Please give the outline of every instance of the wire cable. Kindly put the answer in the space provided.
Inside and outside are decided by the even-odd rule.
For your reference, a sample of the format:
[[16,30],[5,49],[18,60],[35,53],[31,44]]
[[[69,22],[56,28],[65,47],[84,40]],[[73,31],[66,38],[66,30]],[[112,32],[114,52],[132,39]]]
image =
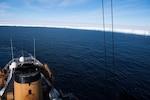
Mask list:
[[102,0],[102,9],[103,21],[103,30],[104,42],[104,56],[105,64],[105,68],[107,66],[107,62],[106,53],[106,39],[105,26],[105,22],[104,9],[104,1]]
[[112,29],[112,64],[113,70],[113,74],[115,73],[114,70],[115,72],[114,67],[114,34],[113,29],[114,27],[113,22],[114,24],[113,19],[113,1],[111,0],[111,19],[112,23],[111,21]]

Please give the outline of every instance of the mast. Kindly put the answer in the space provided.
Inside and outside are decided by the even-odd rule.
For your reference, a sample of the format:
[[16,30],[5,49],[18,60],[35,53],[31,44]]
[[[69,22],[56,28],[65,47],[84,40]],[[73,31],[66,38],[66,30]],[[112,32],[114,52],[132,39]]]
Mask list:
[[12,60],[14,60],[13,48],[12,39],[10,39],[11,45],[11,50]]
[[36,58],[35,49],[35,39],[33,39],[34,43],[33,46],[34,44],[34,58]]

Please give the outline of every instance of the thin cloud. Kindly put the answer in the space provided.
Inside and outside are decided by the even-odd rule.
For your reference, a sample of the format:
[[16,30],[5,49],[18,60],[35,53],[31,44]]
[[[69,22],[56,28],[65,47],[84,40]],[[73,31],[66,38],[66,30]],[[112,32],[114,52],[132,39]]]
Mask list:
[[[115,1],[114,3],[114,7],[113,5],[114,9],[118,10],[116,9],[120,10],[118,9],[135,9],[136,8],[137,9],[142,8],[142,9],[146,8],[142,6],[145,5],[143,6],[147,5],[148,2],[145,2],[145,0],[123,0],[121,1],[117,1],[119,2]],[[149,3],[150,3],[150,2],[149,1]]]
[[3,17],[7,15],[8,15],[8,11],[7,10],[11,8],[7,3],[3,2],[1,2],[0,5],[0,16]]
[[27,9],[32,11],[43,12],[48,12],[56,8],[57,9],[64,8],[62,7],[66,8],[71,6],[78,5],[76,6],[81,5],[86,3],[90,0],[20,0],[22,1],[16,0],[16,2],[19,1],[17,2],[22,2],[22,7],[26,8]]
[[[6,18],[10,19],[14,19],[14,22],[19,19],[29,21],[27,22],[33,21],[37,22],[41,21],[45,21],[45,22],[49,21],[53,21],[71,23],[101,23],[102,21],[102,13],[101,2],[97,0],[4,0],[2,1],[4,2],[0,1],[0,20],[6,19]],[[150,12],[148,4],[150,4],[150,1],[146,0],[121,0],[123,1],[118,0],[114,0],[113,2],[114,18],[114,23],[125,24],[123,23],[129,24],[136,23],[132,21],[138,21],[136,22],[140,23],[139,19],[143,18],[143,20],[141,20],[141,22],[145,19],[145,23],[148,23],[150,15],[149,14]],[[105,14],[105,23],[107,24],[111,23],[110,0],[104,0]],[[10,14],[9,16],[7,15]]]
[[59,7],[65,7],[74,5],[78,5],[86,3],[91,0],[23,0],[21,1],[27,4],[33,5],[36,6],[34,5],[38,6],[38,4],[43,5],[43,7],[46,6]]
[[5,10],[0,10],[0,16],[4,16],[6,14]]
[[150,13],[150,10],[146,7],[144,6],[147,5],[147,1],[146,3],[145,0],[125,0],[121,1],[117,2],[118,1],[114,2],[114,14],[117,18],[117,16],[121,17],[119,16],[127,17],[132,15],[133,16],[140,15],[140,16],[144,14],[144,15],[148,13]]
[[[46,11],[47,9],[47,11],[55,7],[56,7],[56,5],[59,0],[23,0],[18,2],[22,2],[22,7],[33,10],[40,11]],[[19,0],[15,0],[17,1]]]
[[3,2],[1,3],[0,4],[0,9],[6,9],[10,8],[7,3]]
[[[92,10],[88,11],[90,10],[86,11],[78,12],[74,12],[67,14],[62,15],[61,18],[61,20],[59,16],[54,18],[56,20],[60,22],[75,23],[100,23],[101,21],[102,16],[101,15],[99,9],[95,9],[97,10]],[[98,20],[95,20],[96,19]]]
[[74,5],[78,5],[83,4],[88,2],[90,0],[61,0],[60,4],[59,5],[59,6],[64,7]]

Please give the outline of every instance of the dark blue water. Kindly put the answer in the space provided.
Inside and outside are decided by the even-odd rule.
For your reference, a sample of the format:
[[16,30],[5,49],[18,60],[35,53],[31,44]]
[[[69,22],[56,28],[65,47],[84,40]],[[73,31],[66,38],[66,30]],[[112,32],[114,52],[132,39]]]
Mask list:
[[19,53],[21,55],[22,50],[28,53],[33,53],[33,39],[36,38],[36,57],[42,62],[48,63],[50,66],[56,79],[55,87],[62,89],[63,92],[71,92],[75,94],[81,100],[142,100],[150,100],[150,37],[145,36],[124,34],[118,33],[114,33],[115,51],[114,55],[115,61],[114,72],[113,74],[112,59],[112,52],[111,33],[107,32],[106,35],[106,44],[107,66],[105,66],[104,53],[104,49],[103,32],[99,31],[76,30],[70,29],[47,28],[25,27],[0,27],[0,67],[2,67],[11,59],[10,46],[10,38],[12,38],[14,47],[15,57],[18,57]]

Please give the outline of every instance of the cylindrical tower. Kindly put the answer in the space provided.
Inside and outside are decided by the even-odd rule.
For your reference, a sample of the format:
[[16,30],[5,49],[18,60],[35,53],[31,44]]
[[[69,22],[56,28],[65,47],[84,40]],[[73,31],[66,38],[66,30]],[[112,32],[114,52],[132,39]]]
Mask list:
[[38,67],[32,64],[25,64],[21,66],[20,66],[15,69],[14,76],[14,100],[42,100],[43,96],[42,98],[42,92],[41,77],[40,71]]

